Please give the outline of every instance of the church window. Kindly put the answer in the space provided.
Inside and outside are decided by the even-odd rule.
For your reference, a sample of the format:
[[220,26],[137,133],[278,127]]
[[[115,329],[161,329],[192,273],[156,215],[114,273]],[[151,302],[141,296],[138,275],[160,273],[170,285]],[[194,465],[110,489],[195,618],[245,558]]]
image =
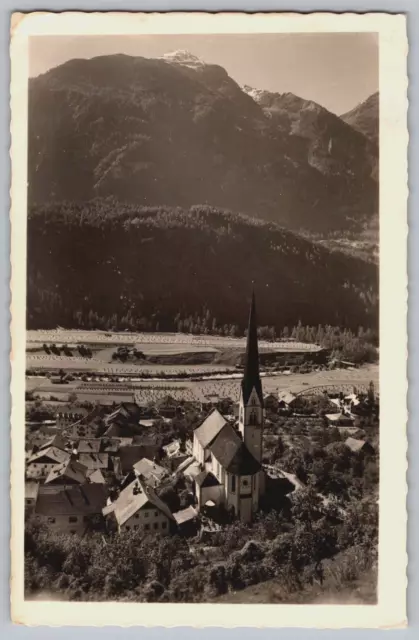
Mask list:
[[249,421],[249,425],[253,426],[257,425],[257,415],[255,410],[252,410],[250,414]]
[[232,493],[234,493],[236,489],[236,478],[234,474],[231,478],[231,489]]
[[247,485],[249,484],[247,479],[244,479],[243,482],[243,486],[245,487],[249,486]]

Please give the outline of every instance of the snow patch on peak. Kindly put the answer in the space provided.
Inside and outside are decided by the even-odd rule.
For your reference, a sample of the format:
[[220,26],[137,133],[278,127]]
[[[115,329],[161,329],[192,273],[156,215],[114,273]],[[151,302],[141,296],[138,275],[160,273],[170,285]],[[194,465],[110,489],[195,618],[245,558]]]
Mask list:
[[186,50],[178,50],[171,52],[167,53],[159,58],[167,62],[181,65],[196,69],[206,66],[206,63],[196,56],[190,52]]
[[255,102],[259,103],[268,92],[264,90],[254,88],[248,85],[243,85],[241,88],[243,92],[244,92],[252,98]]

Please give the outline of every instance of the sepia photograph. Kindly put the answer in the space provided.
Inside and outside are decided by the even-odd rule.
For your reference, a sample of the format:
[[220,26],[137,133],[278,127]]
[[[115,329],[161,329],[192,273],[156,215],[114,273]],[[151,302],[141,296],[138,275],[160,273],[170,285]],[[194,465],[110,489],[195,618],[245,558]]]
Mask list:
[[[382,491],[380,480],[382,374],[381,271],[381,115],[380,34],[375,29],[213,32],[204,33],[80,32],[33,33],[27,36],[26,125],[25,209],[19,209],[24,278],[21,291],[24,362],[19,412],[23,435],[14,452],[21,490],[23,599],[30,603],[137,603],[237,605],[378,605]],[[405,419],[403,413],[392,437],[404,444]]]

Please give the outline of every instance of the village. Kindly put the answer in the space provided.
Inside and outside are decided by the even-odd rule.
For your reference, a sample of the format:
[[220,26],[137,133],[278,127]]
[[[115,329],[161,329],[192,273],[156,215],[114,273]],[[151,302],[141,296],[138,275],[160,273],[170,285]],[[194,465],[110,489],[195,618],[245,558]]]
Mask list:
[[[90,409],[77,402],[59,408],[51,419],[27,423],[25,475],[25,508],[27,517],[33,517],[53,532],[85,536],[99,532],[106,537],[129,531],[177,536],[206,541],[238,520],[245,524],[253,522],[260,511],[278,510],[307,484],[305,470],[296,468],[295,455],[307,455],[317,447],[339,442],[352,456],[376,457],[378,446],[379,397],[372,381],[366,390],[350,389],[336,386],[308,388],[295,394],[292,389],[263,392],[260,374],[255,302],[253,297],[250,313],[244,366],[241,378],[239,397],[220,397],[211,393],[201,399],[178,399],[170,393],[147,402],[139,400],[108,404],[97,403]],[[339,497],[318,492],[325,505],[332,499],[338,505]]]

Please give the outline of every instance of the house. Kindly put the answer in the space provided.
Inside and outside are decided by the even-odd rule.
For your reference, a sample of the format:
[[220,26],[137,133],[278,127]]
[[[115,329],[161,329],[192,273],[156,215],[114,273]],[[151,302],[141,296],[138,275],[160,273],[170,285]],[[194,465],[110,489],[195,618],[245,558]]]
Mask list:
[[70,453],[57,448],[52,446],[51,446],[45,449],[42,449],[31,455],[27,462],[26,473],[26,477],[29,479],[45,479],[53,468],[58,464],[61,464],[70,459]]
[[39,483],[34,481],[25,482],[25,510],[30,511],[34,509],[39,489]]
[[146,484],[156,489],[167,476],[168,478],[168,474],[167,470],[154,462],[146,458],[143,458],[137,462],[133,465],[134,471],[137,476],[143,479]]
[[130,446],[133,442],[133,437],[123,438],[107,438],[105,437],[101,439],[102,443],[101,452],[107,453],[111,456],[115,456],[118,455],[119,451],[122,446]]
[[78,455],[78,461],[90,470],[94,470],[98,469],[102,470],[106,470],[110,468],[109,457],[108,453],[82,453]]
[[76,460],[69,458],[63,463],[57,465],[51,469],[45,481],[45,485],[69,487],[72,485],[81,485],[87,483],[87,474],[88,468]]
[[95,437],[98,431],[98,424],[94,422],[87,423],[83,420],[74,424],[70,427],[68,432],[70,437],[74,440],[77,440],[82,438],[86,438],[90,439]]
[[123,475],[131,470],[135,464],[143,458],[148,458],[152,460],[158,454],[159,447],[143,445],[141,444],[134,444],[127,446],[120,446],[119,455],[115,457],[115,461],[119,459],[120,471]]
[[191,506],[172,514],[176,523],[178,532],[183,535],[190,535],[192,536],[197,534],[199,527],[199,516],[197,511]]
[[167,418],[174,418],[177,414],[181,412],[181,408],[174,398],[169,395],[157,400],[157,408],[160,416]]
[[370,455],[374,455],[375,451],[372,445],[366,441],[357,439],[350,437],[348,437],[344,444],[353,452],[357,453],[361,451],[366,454]]
[[288,409],[292,408],[295,404],[297,399],[297,396],[292,393],[288,391],[283,391],[285,392],[280,392],[278,395],[278,409]]
[[340,412],[333,414],[326,414],[325,417],[329,425],[329,426],[342,427],[348,426],[352,426],[354,422],[354,417],[348,414]]
[[67,451],[68,445],[67,441],[60,434],[56,434],[38,446],[38,451],[50,448],[50,447],[54,447],[63,451]]
[[162,447],[163,450],[165,455],[169,458],[179,455],[181,444],[180,440],[178,439]]
[[195,478],[195,492],[201,509],[205,502],[205,498],[209,488],[216,499],[210,498],[216,505],[220,505],[244,522],[250,522],[259,507],[259,500],[265,489],[265,474],[261,465],[262,455],[262,440],[264,417],[264,408],[262,386],[259,371],[259,360],[256,317],[255,298],[253,293],[249,319],[244,371],[240,392],[238,430],[233,427],[218,410],[214,409],[194,432],[193,455],[202,472],[208,472],[212,474],[203,476],[197,474]]
[[103,515],[115,523],[119,532],[141,529],[142,531],[153,533],[168,534],[170,530],[170,525],[175,522],[169,507],[158,497],[152,488],[148,486],[141,479],[137,478],[121,491],[117,499],[103,508]]
[[102,440],[99,438],[81,438],[76,446],[78,454],[87,453],[100,453],[101,449]]
[[83,534],[89,527],[98,527],[103,519],[102,510],[106,503],[107,495],[105,487],[100,484],[87,484],[82,486],[76,486],[66,489],[62,489],[52,492],[39,492],[36,501],[34,512],[39,520],[46,523],[49,529],[62,533]]
[[87,472],[87,478],[88,482],[92,483],[105,485],[106,481],[100,469],[88,469]]
[[57,426],[61,429],[67,428],[75,423],[80,421],[88,415],[88,410],[80,407],[80,408],[75,409],[61,410],[56,413],[55,417]]

